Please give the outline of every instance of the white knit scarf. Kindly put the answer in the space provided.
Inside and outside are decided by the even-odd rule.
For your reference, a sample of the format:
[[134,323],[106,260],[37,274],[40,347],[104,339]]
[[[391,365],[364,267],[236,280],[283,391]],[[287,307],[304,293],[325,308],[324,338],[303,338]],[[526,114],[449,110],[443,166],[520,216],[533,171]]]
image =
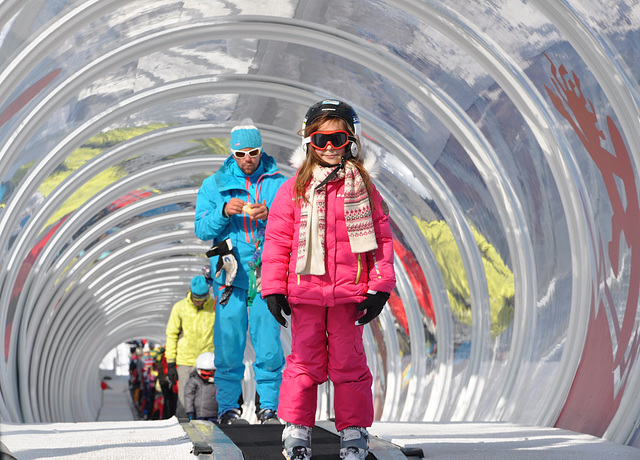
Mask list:
[[[305,192],[307,201],[302,201],[296,269],[296,274],[324,275],[325,271],[326,194],[326,184],[317,190],[317,186],[334,170],[336,166],[326,167],[315,165],[313,172],[313,176]],[[377,247],[368,192],[358,169],[347,161],[344,168],[339,170],[337,175],[329,182],[344,179],[344,215],[352,252],[361,253],[373,250]]]

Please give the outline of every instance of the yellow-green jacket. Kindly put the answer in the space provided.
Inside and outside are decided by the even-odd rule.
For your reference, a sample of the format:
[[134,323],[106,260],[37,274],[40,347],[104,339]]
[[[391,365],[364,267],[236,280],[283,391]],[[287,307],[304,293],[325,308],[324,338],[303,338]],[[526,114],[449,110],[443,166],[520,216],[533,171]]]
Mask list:
[[189,292],[188,296],[174,304],[166,328],[166,344],[165,355],[167,362],[175,362],[178,366],[183,365],[195,367],[197,357],[202,353],[214,351],[213,337],[214,333],[215,307],[214,299],[210,298],[204,303],[202,309],[198,310],[191,300]]

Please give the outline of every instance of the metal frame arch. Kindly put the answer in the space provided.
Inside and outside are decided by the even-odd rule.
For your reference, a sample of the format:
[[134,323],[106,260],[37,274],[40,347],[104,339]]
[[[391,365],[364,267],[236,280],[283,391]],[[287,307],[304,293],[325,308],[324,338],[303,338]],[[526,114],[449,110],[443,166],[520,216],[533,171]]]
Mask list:
[[[485,34],[481,34],[475,25],[465,20],[457,13],[441,5],[435,6],[430,3],[394,0],[394,4],[418,18],[428,17],[434,19],[427,22],[467,52],[483,63],[483,67],[500,85],[523,115],[530,126],[548,159],[562,198],[564,208],[574,237],[569,240],[574,248],[571,255],[578,256],[583,253],[579,249],[587,246],[586,242],[591,239],[584,229],[589,226],[592,213],[577,213],[585,204],[585,200],[579,198],[587,193],[565,136],[557,128],[558,124],[553,113],[527,76],[511,62],[506,53],[497,52],[500,48]],[[570,388],[573,372],[565,372],[556,377],[556,387],[561,390],[547,393],[547,400],[543,403],[540,413],[544,414],[535,422],[544,426],[551,425],[556,418]],[[570,328],[572,333],[578,331],[568,338],[574,344],[584,342],[584,326],[588,318],[581,310],[580,305],[584,304],[587,290],[578,280],[590,279],[588,274],[574,276],[571,322],[575,325]],[[581,351],[575,347],[563,354],[561,367],[576,370]],[[581,273],[590,264],[576,259],[573,264],[574,273]],[[571,175],[579,185],[578,190],[570,188],[574,183],[570,180],[562,180],[562,175]],[[518,345],[523,350],[531,348],[530,339],[524,338],[530,343]],[[512,371],[509,386],[515,385],[516,372]],[[589,254],[586,259],[593,260],[593,255]],[[536,96],[526,100],[525,95]],[[517,80],[510,78],[512,74],[517,76]],[[563,163],[559,164],[558,159],[564,159]],[[536,2],[539,8],[542,2]]]
[[[619,54],[604,35],[595,32],[593,25],[582,16],[565,0],[557,2],[548,2],[533,0],[533,4],[546,16],[551,23],[565,34],[564,37],[587,65],[606,95],[621,125],[625,140],[629,146],[629,152],[638,168],[640,161],[640,134],[637,128],[637,121],[640,115],[640,86],[633,77],[633,73],[623,60],[619,58]],[[640,414],[640,402],[635,396],[640,390],[640,367],[636,364],[629,379],[629,386],[625,392],[620,407],[603,436],[611,441],[625,444],[630,441],[638,425],[638,414]]]
[[[93,269],[81,278],[66,298],[59,303],[56,314],[51,320],[51,326],[44,330],[38,336],[38,341],[42,341],[42,345],[36,344],[35,349],[44,351],[40,358],[45,361],[44,375],[50,374],[48,370],[51,364],[51,372],[64,373],[64,365],[58,355],[48,356],[54,348],[51,344],[58,343],[57,352],[73,337],[77,337],[72,331],[82,332],[82,327],[86,322],[86,315],[91,320],[92,316],[85,305],[93,305],[90,300],[93,296],[93,292],[90,286],[99,281],[102,270]],[[175,254],[181,255],[197,248],[201,250],[200,246],[181,245],[177,247],[172,247],[161,250],[155,251],[155,256]],[[106,264],[112,266],[113,271],[121,270],[116,260],[108,258],[101,261],[98,265]],[[149,258],[149,253],[127,259],[134,263],[141,259],[145,260]],[[131,248],[127,247],[122,250],[119,259],[127,258],[126,252],[132,252]],[[150,247],[157,242],[159,238],[154,238],[147,242]],[[21,382],[21,387],[28,385],[28,381]],[[56,388],[51,388],[52,393],[57,392]],[[86,285],[86,289],[80,289],[82,285]],[[34,371],[33,362],[30,371]],[[104,272],[103,277],[109,273]],[[44,370],[40,369],[41,375]],[[51,381],[56,380],[51,377]]]

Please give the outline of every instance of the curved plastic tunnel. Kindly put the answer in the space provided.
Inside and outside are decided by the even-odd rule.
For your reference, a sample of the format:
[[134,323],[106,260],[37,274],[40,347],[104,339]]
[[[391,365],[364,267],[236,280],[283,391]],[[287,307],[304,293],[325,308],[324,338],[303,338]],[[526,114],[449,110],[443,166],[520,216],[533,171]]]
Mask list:
[[265,150],[276,158],[285,176],[293,175],[288,156],[301,140],[296,134],[307,107],[324,98],[343,99],[360,114],[365,148],[378,158],[377,184],[392,212],[398,284],[381,316],[365,328],[365,345],[375,382],[376,419],[394,421],[500,421],[565,428],[632,445],[640,416],[638,308],[640,287],[639,122],[639,5],[633,1],[545,0],[391,0],[315,1],[5,0],[0,3],[0,345],[0,416],[10,422],[94,421],[100,404],[98,366],[103,357],[120,343],[140,336],[162,341],[171,305],[185,295],[191,277],[200,273],[210,242],[198,241],[192,229],[197,188],[228,157],[228,130],[247,117],[262,130]]

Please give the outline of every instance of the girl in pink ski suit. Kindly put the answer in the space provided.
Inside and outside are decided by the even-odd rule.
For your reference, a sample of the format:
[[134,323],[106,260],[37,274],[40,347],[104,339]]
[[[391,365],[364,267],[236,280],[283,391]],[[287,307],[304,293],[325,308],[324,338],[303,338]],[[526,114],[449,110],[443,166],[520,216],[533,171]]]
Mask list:
[[[297,153],[302,162],[295,176],[281,186],[270,209],[262,257],[262,295],[267,301],[270,311],[284,327],[287,323],[281,312],[291,315],[292,352],[287,358],[280,395],[278,415],[290,425],[314,427],[317,401],[317,386],[330,378],[335,388],[334,405],[336,430],[370,427],[373,421],[372,378],[363,348],[363,325],[380,313],[396,283],[393,262],[393,245],[387,205],[370,180],[359,153],[359,123],[355,111],[345,103],[338,101],[323,101],[309,108],[302,132],[307,148]],[[286,458],[309,458],[289,453],[291,457]]]

